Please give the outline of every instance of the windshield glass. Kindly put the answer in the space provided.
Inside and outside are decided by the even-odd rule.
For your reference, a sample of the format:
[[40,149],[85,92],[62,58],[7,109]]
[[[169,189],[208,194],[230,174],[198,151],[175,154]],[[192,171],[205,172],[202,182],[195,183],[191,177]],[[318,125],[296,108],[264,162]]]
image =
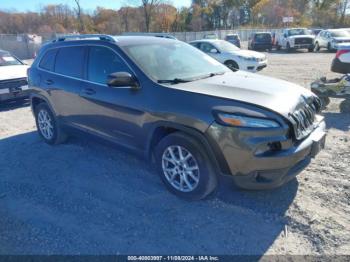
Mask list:
[[345,31],[331,31],[331,36],[334,37],[350,37],[350,33],[349,32],[344,30]]
[[162,80],[183,79],[194,80],[194,79],[203,77],[207,75],[221,73],[230,71],[227,67],[218,62],[214,59],[188,44],[177,41],[170,41],[167,43],[148,44],[125,46],[122,48],[146,74],[152,79],[156,81]]
[[289,36],[302,35],[308,35],[310,34],[309,30],[301,28],[299,29],[292,29],[288,30],[288,34]]
[[22,63],[17,59],[8,53],[6,53],[0,52],[0,66],[6,66],[17,65],[21,65]]
[[219,50],[219,51],[224,52],[232,52],[240,50],[241,49],[236,46],[226,41],[222,40],[219,41],[216,41],[215,44]]

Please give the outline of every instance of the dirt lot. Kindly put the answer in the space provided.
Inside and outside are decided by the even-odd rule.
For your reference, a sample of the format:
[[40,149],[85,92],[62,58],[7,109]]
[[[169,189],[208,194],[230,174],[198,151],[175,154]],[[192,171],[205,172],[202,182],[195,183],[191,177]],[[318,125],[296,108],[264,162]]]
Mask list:
[[[132,155],[95,142],[72,138],[67,144],[52,147],[42,143],[35,131],[33,118],[29,109],[25,104],[4,105],[0,112],[0,254],[202,254],[350,254],[350,179],[350,114],[339,114],[339,100],[333,100],[325,114],[328,127],[327,147],[297,179],[276,190],[264,192],[252,192],[237,190],[229,178],[222,179],[219,191],[207,201],[185,202],[175,197],[166,191],[156,174],[141,160]],[[308,87],[312,80],[329,72],[330,62],[334,54],[297,53],[293,54],[273,53],[269,55],[270,65],[262,74],[283,78]]]

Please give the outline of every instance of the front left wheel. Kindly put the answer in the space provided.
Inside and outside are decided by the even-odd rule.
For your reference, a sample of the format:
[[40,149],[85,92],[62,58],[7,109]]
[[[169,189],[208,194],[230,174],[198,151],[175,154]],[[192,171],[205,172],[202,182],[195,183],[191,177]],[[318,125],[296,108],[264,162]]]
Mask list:
[[217,178],[208,155],[201,144],[193,138],[181,132],[177,132],[169,135],[162,139],[156,147],[155,152],[156,166],[163,182],[170,191],[180,197],[189,200],[196,200],[203,199],[215,190],[217,186]]
[[63,143],[66,139],[67,137],[65,133],[60,127],[58,123],[57,119],[49,107],[46,103],[40,103],[35,109],[35,117],[37,129],[40,136],[46,143],[51,144],[56,144]]

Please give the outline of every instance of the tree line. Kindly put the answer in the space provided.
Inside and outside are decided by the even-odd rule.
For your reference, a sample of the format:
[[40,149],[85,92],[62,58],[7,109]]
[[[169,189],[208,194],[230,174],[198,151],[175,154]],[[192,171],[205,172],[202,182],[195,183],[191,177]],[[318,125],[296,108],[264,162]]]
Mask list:
[[286,26],[283,22],[283,17],[294,17],[293,22],[287,26],[327,27],[345,27],[350,26],[350,19],[349,12],[350,0],[193,0],[190,6],[177,8],[165,0],[135,0],[127,1],[133,5],[126,4],[117,10],[98,7],[92,12],[86,11],[79,0],[72,0],[72,5],[61,4],[44,6],[35,12],[0,11],[0,33],[5,34],[32,33],[39,34],[64,33],[98,33],[119,34],[123,32],[167,32],[198,31],[224,29],[232,29],[245,26],[250,27],[279,27]]

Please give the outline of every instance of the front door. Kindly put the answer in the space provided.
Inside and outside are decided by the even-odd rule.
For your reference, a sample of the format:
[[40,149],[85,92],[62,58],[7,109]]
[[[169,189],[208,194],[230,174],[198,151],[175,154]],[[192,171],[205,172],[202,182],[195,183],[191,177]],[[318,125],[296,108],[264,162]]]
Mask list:
[[138,149],[140,142],[138,138],[142,128],[142,120],[144,116],[144,111],[140,105],[144,90],[134,90],[127,86],[123,87],[111,87],[107,85],[107,78],[111,73],[120,72],[127,72],[134,75],[132,71],[115,51],[108,47],[102,46],[89,46],[86,73],[86,83],[84,83],[80,93],[81,99],[81,110],[82,120],[80,124],[85,128],[98,135],[113,140],[118,143]]

